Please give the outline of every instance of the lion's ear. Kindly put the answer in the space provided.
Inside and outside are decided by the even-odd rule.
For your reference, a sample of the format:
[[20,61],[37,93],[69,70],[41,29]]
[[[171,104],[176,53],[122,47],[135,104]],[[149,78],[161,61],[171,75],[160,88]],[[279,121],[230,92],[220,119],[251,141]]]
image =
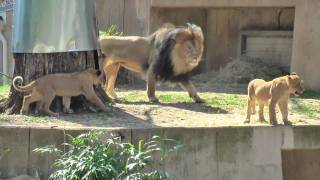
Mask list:
[[290,76],[291,75],[298,75],[294,72],[291,72]]
[[195,37],[201,37],[199,38],[203,39],[203,33],[201,27],[194,24],[187,23],[188,30],[189,29],[192,33],[193,35],[194,33]]
[[202,31],[201,27],[194,24],[188,23],[187,22],[187,27],[190,29],[195,33],[196,33],[199,32],[197,33],[201,32],[202,32]]
[[168,38],[174,40],[178,39],[177,38],[181,33],[181,29],[175,29],[171,31],[168,33]]

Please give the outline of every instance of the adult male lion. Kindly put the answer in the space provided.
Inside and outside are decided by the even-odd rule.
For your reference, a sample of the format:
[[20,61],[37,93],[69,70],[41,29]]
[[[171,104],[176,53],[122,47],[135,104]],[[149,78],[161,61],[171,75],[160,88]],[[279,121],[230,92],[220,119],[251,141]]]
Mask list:
[[261,79],[255,79],[251,81],[248,86],[247,112],[247,117],[244,123],[249,123],[250,121],[251,113],[255,113],[256,100],[259,105],[259,121],[263,122],[265,119],[263,113],[264,105],[269,103],[269,114],[270,124],[275,125],[277,124],[275,109],[275,106],[278,104],[282,117],[284,124],[287,125],[291,123],[288,120],[288,99],[290,94],[302,94],[304,90],[302,87],[302,82],[300,78],[297,74],[293,72],[290,75],[279,77],[267,82]]
[[176,82],[180,84],[182,88],[188,91],[190,97],[196,102],[205,102],[197,95],[197,91],[189,79],[189,74],[199,63],[202,57],[204,47],[203,43],[204,39],[202,31],[200,27],[193,24],[188,24],[187,27],[179,27],[177,28],[172,25],[167,25],[159,29],[151,35],[146,37],[134,36],[124,36],[126,37],[111,36],[100,39],[101,50],[105,56],[104,60],[100,63],[106,75],[106,82],[105,87],[107,91],[113,98],[118,98],[114,90],[115,83],[120,66],[132,71],[140,73],[146,76],[147,82],[147,93],[150,102],[157,102],[158,100],[155,96],[155,85],[157,81],[168,82]]
[[21,110],[21,114],[29,112],[29,105],[34,102],[39,102],[40,106],[39,108],[43,109],[49,115],[58,117],[60,114],[52,112],[49,108],[55,96],[63,96],[63,103],[65,111],[71,112],[70,106],[70,102],[71,96],[83,95],[91,102],[104,111],[108,111],[105,106],[97,96],[92,86],[100,84],[100,80],[99,76],[101,72],[94,69],[88,69],[81,72],[69,73],[62,73],[52,74],[46,75],[35,80],[24,86],[18,86],[16,81],[20,80],[23,81],[22,76],[16,76],[13,80],[13,86],[17,91],[22,92],[27,92],[32,91],[31,95],[24,96],[23,100],[23,104]]

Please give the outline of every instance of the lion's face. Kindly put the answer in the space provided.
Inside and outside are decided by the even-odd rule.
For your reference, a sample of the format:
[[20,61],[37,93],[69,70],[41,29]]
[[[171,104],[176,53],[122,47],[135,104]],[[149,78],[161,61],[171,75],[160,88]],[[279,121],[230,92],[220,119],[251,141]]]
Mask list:
[[177,32],[177,34],[174,40],[175,40],[174,51],[172,51],[172,58],[176,74],[188,72],[197,66],[201,60],[203,52],[204,46],[204,41],[203,34],[201,28],[195,25],[192,25],[187,28],[181,30]]
[[99,70],[94,69],[90,68],[91,69],[87,69],[86,71],[89,75],[90,76],[91,76],[92,81],[94,85],[98,85],[101,86],[103,82],[101,77],[100,74],[101,76],[101,71]]
[[187,40],[181,44],[180,49],[181,52],[184,52],[184,54],[181,54],[181,57],[185,58],[186,63],[190,65],[191,66],[197,66],[201,59],[203,48],[203,46],[201,46],[201,42],[200,42],[196,40]]
[[288,77],[288,81],[290,92],[291,93],[297,95],[303,94],[304,90],[302,86],[303,81],[300,78],[297,74],[293,73],[292,74],[287,76]]

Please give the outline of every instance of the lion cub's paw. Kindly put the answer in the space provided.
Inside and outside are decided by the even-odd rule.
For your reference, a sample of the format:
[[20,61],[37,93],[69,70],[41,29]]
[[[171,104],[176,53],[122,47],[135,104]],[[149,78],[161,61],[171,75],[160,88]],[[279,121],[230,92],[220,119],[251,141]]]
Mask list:
[[288,121],[284,121],[284,125],[290,125],[288,126],[292,125],[292,122],[291,122],[287,120]]
[[248,119],[247,119],[242,123],[248,124],[246,123],[250,123],[250,120]]
[[65,108],[63,108],[63,112],[69,114],[71,114],[75,112],[71,109]]
[[259,119],[259,122],[262,123],[269,123],[264,119]]
[[102,112],[107,112],[111,111],[111,109],[106,107],[100,110],[104,111]]
[[205,103],[207,102],[203,99],[199,97],[195,99],[194,102],[197,103]]
[[58,113],[50,113],[50,115],[55,117],[58,118],[60,117],[60,114]]
[[21,110],[20,113],[22,115],[27,115],[29,113],[27,111]]
[[128,102],[123,98],[115,98],[113,101],[116,103],[123,103]]
[[278,124],[279,123],[275,120],[271,121],[271,123],[272,126],[277,126]]

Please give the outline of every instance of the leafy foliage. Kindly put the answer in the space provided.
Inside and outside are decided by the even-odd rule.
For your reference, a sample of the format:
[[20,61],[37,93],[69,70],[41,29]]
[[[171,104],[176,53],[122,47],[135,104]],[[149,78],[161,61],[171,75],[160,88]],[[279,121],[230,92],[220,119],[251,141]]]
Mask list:
[[10,86],[8,85],[3,85],[1,86],[0,87],[0,91],[9,91],[10,90]]
[[101,31],[100,29],[99,34],[100,37],[111,36],[122,36],[123,34],[123,32],[119,32],[119,30],[117,26],[113,25],[112,25],[104,31]]
[[156,162],[164,160],[171,152],[176,152],[184,146],[171,139],[164,139],[157,136],[152,137],[150,141],[146,142],[140,140],[137,145],[121,142],[121,138],[111,135],[112,136],[104,141],[101,139],[102,131],[92,131],[92,132],[75,137],[69,136],[71,142],[62,144],[68,147],[68,151],[64,153],[55,147],[53,145],[35,149],[34,152],[45,153],[53,153],[57,154],[59,158],[53,163],[58,170],[53,173],[50,177],[50,179],[61,180],[100,180],[105,179],[109,180],[113,179],[140,180],[160,180],[168,178],[168,173],[153,169],[152,165],[156,160]]

